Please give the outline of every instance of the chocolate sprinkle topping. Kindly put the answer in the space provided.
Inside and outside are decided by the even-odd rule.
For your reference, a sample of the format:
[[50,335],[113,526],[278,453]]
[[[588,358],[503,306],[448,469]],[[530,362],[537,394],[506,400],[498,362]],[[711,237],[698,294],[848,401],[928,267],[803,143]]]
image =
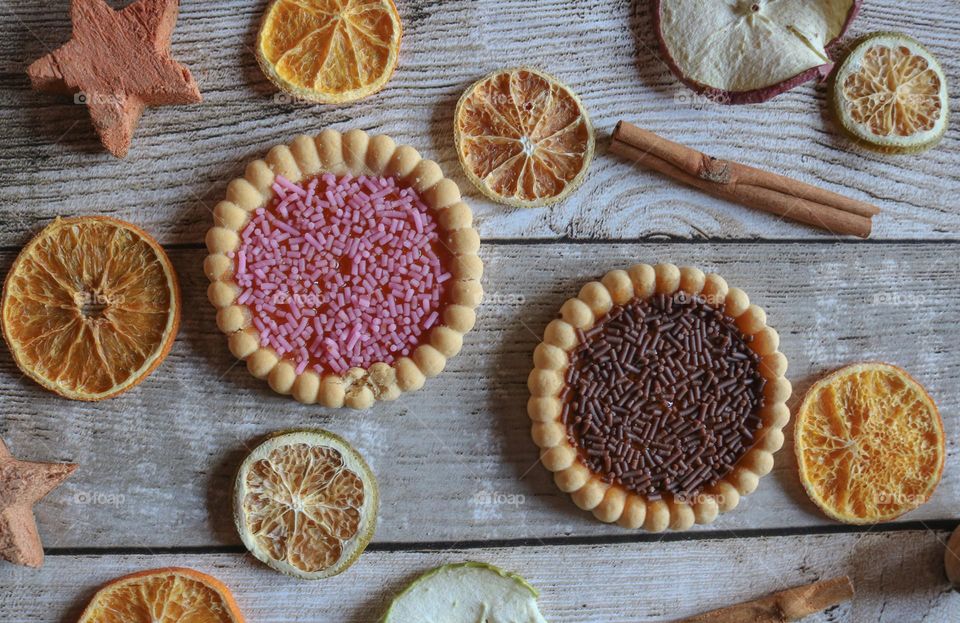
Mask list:
[[660,295],[614,307],[607,316],[586,333],[580,332],[580,345],[571,354],[566,376],[567,390],[562,416],[571,443],[578,448],[582,462],[607,483],[616,483],[652,501],[668,495],[686,501],[723,479],[751,446],[762,422],[757,414],[762,407],[765,382],[759,371],[759,357],[748,346],[753,337],[742,335],[734,321],[702,299],[680,292],[672,296]]

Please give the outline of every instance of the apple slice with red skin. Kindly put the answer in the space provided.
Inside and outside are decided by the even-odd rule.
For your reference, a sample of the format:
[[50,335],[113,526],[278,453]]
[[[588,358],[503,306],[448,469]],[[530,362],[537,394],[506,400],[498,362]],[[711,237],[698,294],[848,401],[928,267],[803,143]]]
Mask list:
[[825,78],[833,68],[831,53],[858,13],[862,0],[653,0],[655,26],[661,51],[672,72],[688,87],[718,103],[743,104],[763,102],[808,81]]

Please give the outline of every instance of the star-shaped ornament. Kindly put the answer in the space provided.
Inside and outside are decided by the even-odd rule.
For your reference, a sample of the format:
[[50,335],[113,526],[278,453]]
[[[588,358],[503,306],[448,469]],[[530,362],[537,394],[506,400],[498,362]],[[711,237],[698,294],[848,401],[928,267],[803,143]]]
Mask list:
[[73,464],[28,462],[19,460],[13,457],[2,440],[0,440],[0,558],[16,564],[39,568],[43,562],[43,550],[33,513],[33,505],[68,478],[78,466]]
[[145,107],[197,103],[202,99],[197,85],[187,68],[171,58],[170,41],[179,10],[179,0],[139,0],[119,10],[114,10],[103,0],[71,0],[72,39],[63,46],[31,64],[27,71],[34,89],[43,92],[74,94],[77,102],[86,104],[102,143],[115,156],[124,157],[129,149],[134,131]]

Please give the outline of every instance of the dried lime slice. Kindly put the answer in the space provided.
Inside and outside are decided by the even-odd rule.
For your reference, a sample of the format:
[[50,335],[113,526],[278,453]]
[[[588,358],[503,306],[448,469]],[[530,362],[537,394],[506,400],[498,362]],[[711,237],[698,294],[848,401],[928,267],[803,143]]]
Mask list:
[[359,453],[340,437],[324,430],[290,432],[270,438],[251,452],[240,467],[235,486],[234,502],[235,524],[245,545],[255,557],[276,570],[305,579],[322,579],[341,573],[354,563],[374,535],[379,494],[375,477]]
[[380,623],[475,623],[479,622],[546,623],[537,606],[538,592],[521,577],[485,563],[465,562],[439,567],[421,576],[392,601],[390,608]]
[[707,1],[701,0],[656,0],[655,21],[661,50],[674,74],[691,88],[720,103],[740,104],[762,102],[807,81],[825,77],[833,66],[829,52],[857,15],[860,0],[808,0],[800,1],[744,0]]
[[856,45],[837,70],[832,91],[833,112],[848,135],[864,147],[888,153],[911,153],[928,149],[940,141],[948,125],[949,101],[944,73],[936,58],[917,41],[902,33],[880,32],[867,36]]

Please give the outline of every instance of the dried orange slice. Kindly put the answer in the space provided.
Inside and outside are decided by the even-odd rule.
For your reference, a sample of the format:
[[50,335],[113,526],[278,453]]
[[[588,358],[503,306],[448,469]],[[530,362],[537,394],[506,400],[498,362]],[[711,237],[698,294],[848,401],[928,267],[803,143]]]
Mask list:
[[846,133],[863,146],[887,153],[910,153],[928,149],[940,141],[947,128],[949,115],[949,99],[944,72],[936,59],[918,42],[909,36],[897,33],[875,33],[862,40],[852,51],[837,71],[832,94],[834,112]]
[[133,225],[107,217],[82,217],[55,220],[24,248],[12,266],[4,286],[2,302],[2,332],[15,360],[24,374],[46,388],[70,399],[92,401],[114,397],[139,384],[163,361],[171,349],[179,327],[181,303],[179,287],[173,265],[159,244],[147,233]]
[[945,459],[945,439],[942,419],[933,400],[919,383],[898,367],[881,363],[861,363],[844,368],[822,379],[809,390],[801,406],[796,423],[795,446],[801,479],[809,496],[829,517],[846,523],[863,524],[892,520],[920,506],[929,499],[941,478]]
[[97,592],[80,617],[79,623],[209,623],[243,623],[244,619],[229,589],[216,578],[191,569],[171,567],[141,572],[113,580]]
[[469,179],[484,194],[495,201],[516,207],[540,207],[561,201],[582,184],[595,150],[594,132],[588,115],[579,97],[554,77],[532,68],[521,67],[494,72],[475,83],[461,97],[455,112],[455,140],[460,161]]
[[237,529],[245,545],[255,557],[276,570],[304,579],[321,579],[339,574],[351,566],[367,546],[375,530],[379,493],[375,476],[359,453],[343,439],[325,430],[291,432],[270,438],[251,452],[240,468],[235,485],[234,506]]
[[342,103],[355,101],[380,91],[390,79],[398,62],[402,30],[400,17],[392,0],[274,0],[265,12],[257,40],[257,58],[264,73],[277,87],[299,98],[320,103]]

